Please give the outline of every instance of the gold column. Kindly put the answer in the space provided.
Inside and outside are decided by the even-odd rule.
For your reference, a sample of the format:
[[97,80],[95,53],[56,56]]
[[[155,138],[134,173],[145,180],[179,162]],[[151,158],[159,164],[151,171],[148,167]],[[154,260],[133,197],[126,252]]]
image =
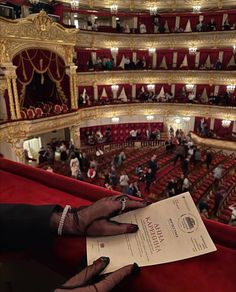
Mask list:
[[66,73],[70,79],[70,85],[71,103],[71,108],[74,109],[78,109],[77,94],[77,76],[76,72],[77,66],[73,65],[68,67],[67,66]]
[[20,107],[19,98],[17,87],[16,78],[16,76],[12,78],[13,90],[15,102],[15,107],[17,119],[21,119]]
[[12,90],[11,82],[11,78],[9,77],[7,77],[7,86],[9,99],[10,111],[11,115],[11,119],[13,120],[17,119],[14,105],[14,100]]
[[11,119],[21,119],[20,108],[19,98],[18,93],[16,80],[17,76],[16,73],[16,69],[17,67],[12,65],[12,63],[9,63],[5,64],[6,69],[4,71],[5,77],[6,75],[8,93],[9,97],[10,109],[11,115]]
[[74,126],[73,125],[70,129],[70,132],[71,138],[73,141],[74,145],[76,148],[80,148],[81,147],[80,134],[80,126],[78,125]]

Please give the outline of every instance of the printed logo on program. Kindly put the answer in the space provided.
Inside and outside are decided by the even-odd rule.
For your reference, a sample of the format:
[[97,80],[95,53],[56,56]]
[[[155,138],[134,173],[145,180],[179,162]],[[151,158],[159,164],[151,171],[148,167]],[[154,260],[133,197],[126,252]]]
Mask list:
[[197,230],[198,228],[198,222],[196,218],[191,214],[182,214],[178,221],[178,225],[181,231],[188,233],[191,233]]

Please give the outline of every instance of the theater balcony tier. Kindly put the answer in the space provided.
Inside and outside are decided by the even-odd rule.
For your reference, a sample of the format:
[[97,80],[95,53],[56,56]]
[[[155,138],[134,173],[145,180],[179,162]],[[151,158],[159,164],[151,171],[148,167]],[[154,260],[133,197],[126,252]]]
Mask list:
[[[227,9],[235,7],[235,0],[207,0],[203,1],[183,0],[169,0],[165,1],[161,0],[148,0],[144,1],[140,0],[118,0],[114,1],[106,0],[80,0],[80,7],[90,9],[109,9],[112,4],[118,5],[119,11],[143,11],[141,12],[148,11],[152,7],[158,7],[158,11],[177,11],[175,10],[191,11],[194,5],[201,5],[201,10],[210,9]],[[68,3],[71,1],[65,0],[60,2]]]
[[185,83],[196,84],[202,84],[217,85],[222,84],[229,85],[236,84],[236,72],[228,71],[198,71],[190,70],[186,71],[162,70],[155,71],[151,70],[146,70],[142,71],[138,70],[139,71],[116,71],[94,72],[85,72],[77,74],[77,85],[80,86],[98,85],[100,84],[104,85],[117,84],[139,84],[137,83],[146,84],[164,83],[171,84]]
[[32,137],[39,134],[74,126],[81,126],[88,121],[98,121],[104,118],[120,117],[125,116],[129,117],[136,116],[156,115],[164,117],[188,116],[189,117],[202,116],[206,118],[221,119],[236,121],[236,107],[230,107],[186,104],[170,104],[166,103],[164,104],[160,103],[156,104],[131,103],[127,104],[115,105],[111,105],[92,107],[79,109],[78,111],[71,113],[33,120],[22,120],[0,124],[0,142],[6,142],[11,143]]
[[231,47],[236,44],[236,34],[235,30],[230,31],[218,32],[202,32],[171,34],[124,34],[110,33],[98,32],[84,31],[80,30],[77,34],[77,40],[76,42],[77,46],[87,48],[112,48],[112,47],[133,49],[164,48],[168,49],[185,48],[193,47],[202,48],[218,48]]

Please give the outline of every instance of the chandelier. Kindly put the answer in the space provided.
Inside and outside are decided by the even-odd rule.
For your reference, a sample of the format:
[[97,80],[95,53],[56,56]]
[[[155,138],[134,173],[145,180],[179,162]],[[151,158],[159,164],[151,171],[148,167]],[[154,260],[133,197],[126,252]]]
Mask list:
[[39,2],[39,0],[29,0],[29,2],[33,5],[37,5]]
[[222,120],[222,125],[224,128],[228,128],[230,126],[231,122],[230,120]]
[[229,85],[225,88],[227,88],[227,92],[229,93],[233,93],[235,90],[235,85]]
[[154,120],[154,116],[153,115],[150,115],[146,116],[146,118],[149,122],[150,121]]
[[197,53],[197,47],[189,47],[189,54],[194,55]]
[[183,120],[187,122],[188,122],[192,119],[189,117],[183,117]]
[[71,0],[70,5],[71,5],[71,9],[74,10],[78,10],[79,8],[80,1],[78,0]]
[[112,123],[119,123],[119,119],[120,121],[119,117],[112,117],[111,119]]
[[154,91],[155,87],[155,85],[153,84],[148,84],[147,87],[148,91]]
[[118,10],[118,5],[114,4],[110,6],[110,10],[112,14],[117,14]]
[[201,9],[201,6],[200,5],[197,5],[193,6],[193,12],[195,13],[199,13]]
[[158,9],[157,7],[152,7],[148,10],[150,11],[150,15],[153,16],[157,15]]
[[156,48],[150,48],[148,49],[149,53],[150,54],[154,54],[156,52]]
[[186,84],[186,89],[188,92],[192,92],[194,88],[194,84]]
[[113,92],[117,92],[119,88],[119,87],[120,86],[115,84],[111,86],[111,88]]
[[111,49],[111,53],[113,53],[117,54],[118,52],[118,48],[116,47],[111,47],[110,51]]

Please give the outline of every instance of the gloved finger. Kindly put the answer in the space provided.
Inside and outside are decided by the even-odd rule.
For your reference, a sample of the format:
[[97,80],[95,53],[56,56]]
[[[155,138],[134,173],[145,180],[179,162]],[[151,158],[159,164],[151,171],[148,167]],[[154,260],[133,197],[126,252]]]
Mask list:
[[[117,196],[116,200],[115,198],[111,199],[104,200],[100,200],[96,202],[92,205],[87,208],[81,210],[79,213],[82,218],[80,218],[86,222],[91,222],[94,220],[102,218],[108,218],[113,215],[119,213],[122,207],[122,204],[120,200],[123,196]],[[145,201],[138,201],[130,200],[127,196],[126,203],[126,208],[124,209],[131,210],[147,206],[147,202]]]
[[106,267],[109,264],[110,260],[108,257],[101,257],[95,261],[94,262],[93,264],[87,267],[79,273],[67,281],[60,289],[71,289],[86,285],[91,279],[101,273]]
[[109,221],[105,219],[101,219],[99,220],[95,220],[89,227],[86,232],[88,236],[103,236],[116,235],[128,233],[133,233],[137,232],[138,228],[139,227],[135,224],[124,223],[120,223],[111,220]]
[[97,291],[100,292],[106,292],[110,291],[118,284],[127,276],[132,274],[134,275],[139,273],[140,269],[137,264],[132,264],[134,265],[129,265],[122,268],[112,273],[105,277],[105,279],[101,281],[94,285],[95,286]]

